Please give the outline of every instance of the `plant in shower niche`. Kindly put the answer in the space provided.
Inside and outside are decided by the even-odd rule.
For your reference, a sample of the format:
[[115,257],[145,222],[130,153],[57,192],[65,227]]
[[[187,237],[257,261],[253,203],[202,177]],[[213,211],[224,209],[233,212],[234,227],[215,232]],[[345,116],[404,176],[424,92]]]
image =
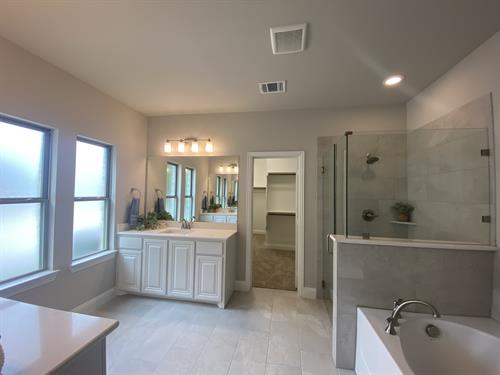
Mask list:
[[397,216],[396,220],[403,222],[410,222],[411,220],[411,214],[414,210],[414,208],[411,204],[403,202],[396,202],[391,208],[396,212]]

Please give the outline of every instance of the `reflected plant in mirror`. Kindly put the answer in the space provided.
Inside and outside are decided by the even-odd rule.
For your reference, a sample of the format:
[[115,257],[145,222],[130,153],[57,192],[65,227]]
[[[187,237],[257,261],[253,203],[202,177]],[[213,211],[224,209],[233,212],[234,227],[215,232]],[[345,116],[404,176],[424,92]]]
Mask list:
[[147,175],[146,204],[145,212],[155,212],[158,220],[194,221],[237,224],[238,195],[239,191],[238,180],[239,169],[238,164],[238,157],[232,156],[152,156],[148,158]]
[[411,222],[411,214],[414,210],[414,208],[411,204],[403,202],[397,202],[391,207],[396,214],[396,220],[402,222]]

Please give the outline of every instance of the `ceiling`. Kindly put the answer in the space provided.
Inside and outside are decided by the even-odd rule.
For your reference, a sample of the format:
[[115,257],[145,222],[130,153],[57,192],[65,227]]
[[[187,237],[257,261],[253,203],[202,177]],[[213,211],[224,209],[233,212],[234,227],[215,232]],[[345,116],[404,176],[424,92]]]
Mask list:
[[[500,0],[271,0],[127,1],[102,1],[2,0],[0,4],[0,35],[146,115],[253,111],[374,105],[404,102],[424,88],[500,29]],[[294,24],[308,22],[308,39],[304,53],[276,56],[272,54],[268,27]],[[287,80],[287,93],[279,95],[260,95],[256,82],[267,80]],[[388,89],[382,85],[383,78],[394,72],[405,74],[406,80],[400,87]]]

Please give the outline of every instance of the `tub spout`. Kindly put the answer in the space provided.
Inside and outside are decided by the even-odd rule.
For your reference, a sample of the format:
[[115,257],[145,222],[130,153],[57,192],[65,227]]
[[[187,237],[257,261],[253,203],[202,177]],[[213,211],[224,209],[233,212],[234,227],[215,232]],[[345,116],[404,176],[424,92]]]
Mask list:
[[385,329],[385,332],[391,335],[396,335],[395,327],[399,326],[399,320],[402,316],[400,314],[403,308],[409,305],[415,304],[422,305],[428,307],[431,311],[434,318],[438,318],[441,316],[437,308],[428,302],[420,300],[408,300],[406,301],[399,300],[395,301],[393,310],[391,316],[387,318],[387,325]]

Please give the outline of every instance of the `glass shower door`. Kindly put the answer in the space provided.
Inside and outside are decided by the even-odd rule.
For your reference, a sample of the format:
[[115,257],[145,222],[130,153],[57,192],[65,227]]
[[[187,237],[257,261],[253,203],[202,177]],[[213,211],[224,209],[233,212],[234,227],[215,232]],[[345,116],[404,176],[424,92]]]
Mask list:
[[323,218],[322,239],[323,237],[323,295],[330,319],[332,319],[333,299],[333,258],[332,245],[327,236],[335,232],[335,156],[336,148],[334,144],[323,156],[322,165],[323,165],[322,172]]

